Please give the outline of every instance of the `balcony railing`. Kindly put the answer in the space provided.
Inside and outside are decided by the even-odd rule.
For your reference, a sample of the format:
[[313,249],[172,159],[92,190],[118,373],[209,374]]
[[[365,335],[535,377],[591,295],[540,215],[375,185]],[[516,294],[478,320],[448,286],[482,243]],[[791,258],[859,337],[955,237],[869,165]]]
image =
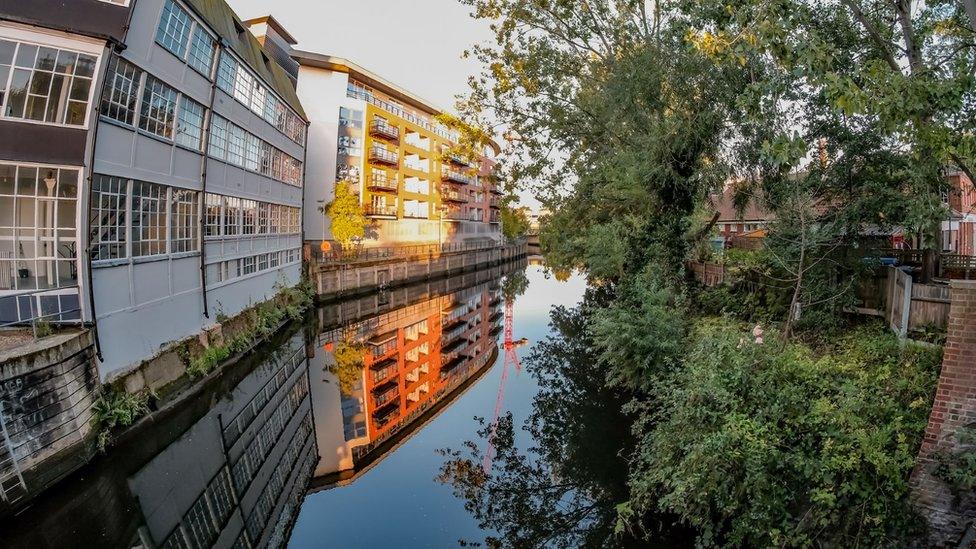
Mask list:
[[394,205],[382,205],[368,204],[363,207],[365,217],[386,218],[397,218],[397,207]]
[[399,162],[399,156],[397,152],[388,150],[384,148],[375,146],[370,148],[369,155],[369,160],[372,162],[387,164],[392,165],[397,165]]
[[463,203],[469,202],[469,198],[466,194],[461,192],[457,189],[449,186],[443,186],[441,189],[441,199],[446,202]]
[[501,199],[497,197],[491,197],[490,202],[490,207],[494,209],[500,209],[501,205]]
[[467,167],[471,167],[473,164],[470,160],[459,154],[448,154],[446,157],[449,161],[455,164]]
[[399,140],[400,135],[399,128],[396,127],[383,120],[375,119],[369,124],[369,131],[371,135],[382,137],[391,140]]
[[444,168],[441,175],[443,180],[451,181],[462,184],[470,185],[474,183],[474,177],[466,174],[457,170],[453,170],[448,168]]
[[481,221],[480,217],[476,211],[467,212],[455,211],[449,211],[445,214],[444,219],[448,221]]
[[395,175],[392,177],[385,173],[374,173],[369,176],[368,189],[376,191],[387,191],[396,192],[398,188],[398,179]]

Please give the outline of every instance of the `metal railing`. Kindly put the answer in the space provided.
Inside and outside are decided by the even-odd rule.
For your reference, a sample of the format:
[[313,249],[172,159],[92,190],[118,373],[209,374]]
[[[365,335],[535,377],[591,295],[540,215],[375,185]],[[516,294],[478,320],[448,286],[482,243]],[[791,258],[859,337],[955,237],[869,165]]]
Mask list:
[[394,140],[398,140],[400,135],[399,129],[396,127],[383,120],[374,119],[369,126],[369,130],[371,134],[376,135]]
[[443,167],[441,175],[443,180],[453,181],[458,183],[470,185],[474,183],[474,177],[459,171]]
[[313,256],[316,261],[321,264],[329,264],[363,262],[394,259],[426,258],[432,255],[439,255],[502,248],[502,244],[493,240],[483,240],[471,242],[455,242],[439,244],[353,248],[345,250],[339,249],[328,252],[314,251]]
[[0,296],[0,328],[21,325],[34,324],[38,321],[50,318],[55,319],[47,321],[56,324],[77,324],[81,323],[80,291],[78,285],[59,288],[51,288],[28,291],[15,294]]
[[369,161],[378,162],[395,165],[399,163],[399,157],[398,153],[379,147],[373,146],[369,152]]
[[363,211],[365,216],[397,217],[397,206],[392,206],[368,204],[363,206]]
[[397,176],[391,177],[384,173],[374,173],[369,175],[369,188],[371,189],[396,192],[398,188]]
[[445,186],[441,188],[441,200],[446,201],[464,203],[470,202],[468,196],[456,189],[449,186]]

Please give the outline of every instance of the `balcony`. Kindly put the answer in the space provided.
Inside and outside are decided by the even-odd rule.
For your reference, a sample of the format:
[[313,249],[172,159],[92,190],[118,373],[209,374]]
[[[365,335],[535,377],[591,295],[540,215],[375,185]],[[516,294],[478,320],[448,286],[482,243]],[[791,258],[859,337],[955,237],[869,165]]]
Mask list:
[[493,224],[499,224],[502,222],[501,221],[499,213],[500,212],[494,211],[490,214],[489,222]]
[[369,159],[371,162],[395,166],[399,164],[399,156],[397,152],[380,147],[375,146],[370,148],[369,153]]
[[395,141],[398,141],[400,136],[400,132],[398,128],[381,119],[374,119],[369,126],[369,133],[371,135]]
[[475,221],[479,220],[476,216],[476,212],[463,212],[459,210],[453,210],[447,212],[444,216],[444,220],[454,222],[465,221]]
[[460,171],[447,168],[442,168],[442,180],[455,182],[461,184],[470,185],[474,183],[475,178]]
[[397,207],[394,205],[384,205],[368,204],[363,206],[364,216],[372,218],[395,219],[397,218]]
[[447,155],[446,159],[453,163],[461,166],[470,167],[474,165],[472,162],[460,154],[453,153]]
[[397,192],[398,188],[398,179],[396,175],[392,176],[392,177],[385,173],[372,173],[369,177],[368,188],[373,191],[390,192]]
[[399,395],[398,383],[390,381],[377,387],[372,391],[374,403],[374,408],[379,408],[395,401],[395,400]]
[[500,196],[504,194],[504,192],[499,186],[495,185],[494,184],[490,190],[492,194]]
[[441,187],[441,198],[443,202],[464,203],[469,203],[469,198],[466,194],[451,186],[445,186],[447,185]]
[[377,426],[378,427],[382,427],[399,416],[399,407],[389,407],[375,413],[374,420]]
[[379,383],[384,382],[393,376],[397,371],[398,364],[395,358],[384,360],[370,366],[373,376],[373,383]]
[[501,199],[497,197],[491,197],[490,202],[490,207],[493,209],[500,209],[501,205]]

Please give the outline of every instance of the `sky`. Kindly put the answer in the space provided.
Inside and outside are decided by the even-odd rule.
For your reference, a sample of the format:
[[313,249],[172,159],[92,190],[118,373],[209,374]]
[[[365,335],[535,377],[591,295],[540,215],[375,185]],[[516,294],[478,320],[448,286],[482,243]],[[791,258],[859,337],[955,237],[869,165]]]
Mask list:
[[297,49],[344,57],[366,68],[447,110],[453,110],[456,95],[466,91],[468,76],[478,72],[478,62],[461,59],[462,52],[474,44],[491,39],[492,35],[487,23],[469,18],[469,8],[453,0],[227,0],[243,20],[271,13],[298,41]]
[[[468,77],[479,72],[479,63],[473,59],[462,59],[463,52],[475,44],[494,39],[488,22],[470,18],[470,8],[452,0],[226,0],[243,20],[271,14],[298,42],[297,49],[343,57],[395,83],[445,110],[454,111],[455,96],[466,93]],[[537,209],[539,204],[527,193],[520,195],[521,203]]]

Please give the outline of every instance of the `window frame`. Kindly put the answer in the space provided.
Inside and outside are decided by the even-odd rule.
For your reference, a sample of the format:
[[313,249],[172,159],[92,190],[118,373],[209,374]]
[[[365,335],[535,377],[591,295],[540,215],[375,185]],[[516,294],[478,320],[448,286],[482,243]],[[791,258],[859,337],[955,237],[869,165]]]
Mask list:
[[[73,36],[69,38],[50,29],[36,28],[27,29],[0,21],[0,40],[10,41],[21,44],[65,50],[71,53],[88,55],[95,58],[86,102],[85,117],[81,125],[58,122],[50,122],[35,120],[25,117],[7,116],[6,111],[10,96],[9,87],[14,75],[15,52],[6,80],[0,86],[4,90],[0,108],[0,120],[8,120],[32,124],[89,130],[92,120],[92,112],[95,100],[100,100],[99,77],[104,61],[104,43],[88,37]],[[30,83],[37,68],[31,68],[31,78]],[[71,102],[69,90],[66,100]]]
[[[211,32],[207,25],[202,23],[191,10],[176,0],[164,0],[156,25],[156,29],[153,36],[153,42],[174,56],[203,77],[210,81],[214,80],[214,68],[219,50],[217,46],[219,42],[215,33]],[[179,10],[185,15],[189,22],[185,38],[182,44],[184,50],[182,53],[174,51],[161,39],[160,34],[163,30],[162,24],[169,5]],[[210,42],[209,62],[206,73],[191,60],[197,58],[192,53],[197,42],[198,32],[202,33]]]

